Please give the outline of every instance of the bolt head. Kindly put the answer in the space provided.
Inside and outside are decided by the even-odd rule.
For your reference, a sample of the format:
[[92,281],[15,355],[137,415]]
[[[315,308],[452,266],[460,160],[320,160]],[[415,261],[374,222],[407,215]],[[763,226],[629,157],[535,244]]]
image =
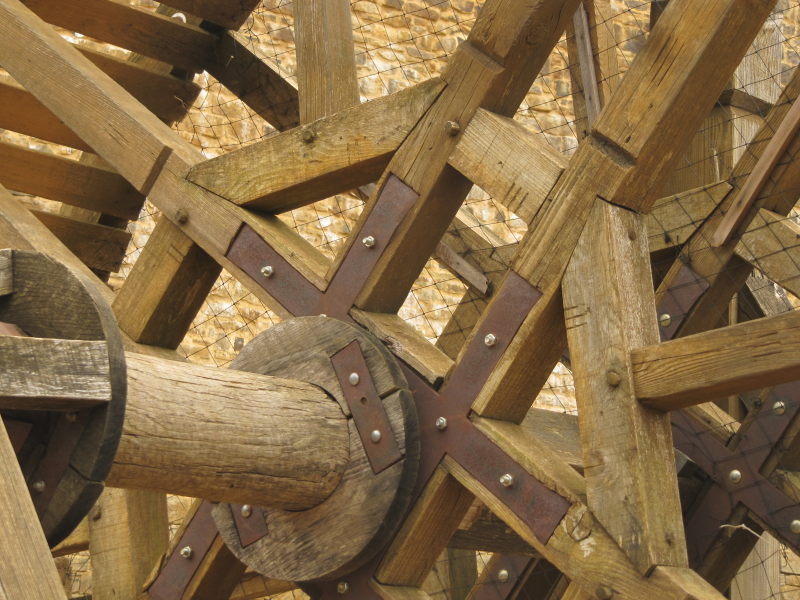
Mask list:
[[446,429],[448,425],[447,419],[445,417],[441,416],[436,418],[435,422],[435,426],[438,430],[442,431]]
[[736,484],[740,483],[742,479],[742,475],[741,471],[737,469],[733,469],[728,473],[728,478],[730,482]]
[[42,480],[38,480],[33,482],[31,486],[34,491],[38,493],[43,493],[46,488],[46,483]]
[[180,556],[186,559],[190,559],[193,555],[193,550],[190,546],[186,546],[180,549]]
[[369,235],[362,239],[362,243],[365,247],[369,248],[373,248],[376,244],[376,240],[373,236]]
[[608,587],[604,585],[600,585],[596,590],[595,595],[598,600],[610,600],[613,596],[613,591]]
[[499,582],[504,583],[508,581],[510,576],[508,570],[504,569],[502,569],[498,571],[497,578]]
[[484,338],[484,342],[485,346],[490,347],[492,347],[496,345],[497,341],[497,339],[495,335],[491,333],[488,333]]
[[376,429],[377,430],[373,430],[370,434],[370,439],[373,443],[377,443],[381,441],[382,435],[380,431]]
[[250,505],[246,504],[241,506],[241,513],[243,517],[248,518],[252,515],[252,508]]
[[337,593],[340,594],[344,594],[348,592],[349,590],[349,585],[346,581],[342,581],[337,584]]
[[189,216],[187,212],[183,209],[178,209],[175,214],[176,220],[180,224],[185,224],[189,221]]
[[617,371],[613,370],[607,370],[606,377],[608,385],[612,387],[616,387],[620,385],[622,379],[620,375]]
[[302,133],[302,138],[303,142],[308,144],[312,142],[313,142],[316,137],[315,133],[310,129],[305,129]]
[[671,315],[667,313],[664,313],[659,316],[658,321],[660,326],[663,327],[668,327],[671,323]]
[[266,278],[270,278],[274,273],[274,268],[270,265],[264,265],[260,270],[261,274]]
[[446,121],[445,127],[446,131],[449,136],[457,136],[461,129],[460,124],[456,121]]
[[800,520],[796,519],[790,522],[790,531],[794,534],[800,534]]
[[504,487],[509,488],[514,485],[514,477],[510,474],[506,473],[499,478],[499,483]]
[[348,380],[350,384],[354,386],[358,385],[360,381],[360,377],[358,373],[354,372],[353,372],[349,374]]
[[786,404],[782,401],[777,401],[772,405],[772,413],[779,416],[785,414],[786,408]]

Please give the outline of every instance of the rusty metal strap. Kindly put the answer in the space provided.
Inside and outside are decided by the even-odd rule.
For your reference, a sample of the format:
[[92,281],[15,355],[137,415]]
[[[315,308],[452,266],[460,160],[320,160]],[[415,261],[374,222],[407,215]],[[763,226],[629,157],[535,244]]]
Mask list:
[[242,549],[259,540],[268,534],[268,529],[265,516],[262,508],[255,506],[247,505],[231,504],[230,508],[233,520],[237,529]]
[[683,264],[666,293],[660,302],[657,311],[659,316],[661,341],[665,341],[673,338],[685,320],[691,309],[697,301],[709,287],[708,281],[700,276],[687,265]]

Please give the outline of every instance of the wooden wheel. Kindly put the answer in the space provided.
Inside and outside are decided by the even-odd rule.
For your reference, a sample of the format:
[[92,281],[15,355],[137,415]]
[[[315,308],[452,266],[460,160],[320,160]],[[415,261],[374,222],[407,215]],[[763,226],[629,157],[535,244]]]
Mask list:
[[[579,22],[587,18],[580,0],[486,1],[467,39],[452,56],[443,77],[359,106],[347,2],[321,0],[296,3],[300,95],[239,44],[230,32],[254,6],[245,1],[237,12],[217,1],[172,1],[207,24],[201,27],[170,21],[108,1],[96,3],[111,24],[137,23],[155,32],[156,44],[128,28],[115,39],[191,72],[205,67],[282,132],[245,149],[207,160],[52,30],[43,20],[102,38],[106,29],[48,1],[0,0],[0,64],[43,104],[75,135],[124,177],[134,198],[146,195],[164,214],[113,305],[130,352],[176,347],[222,265],[284,317],[326,316],[289,321],[240,357],[247,370],[292,376],[323,388],[340,402],[345,391],[295,373],[318,371],[319,363],[263,357],[259,347],[281,352],[281,333],[343,326],[394,366],[394,387],[411,390],[419,422],[420,456],[405,455],[398,494],[381,509],[393,526],[372,526],[365,552],[321,557],[312,553],[313,565],[301,565],[310,528],[283,526],[288,510],[313,511],[317,507],[284,505],[254,516],[252,506],[217,506],[216,519],[235,555],[271,575],[296,580],[316,598],[426,598],[419,586],[477,498],[513,532],[534,559],[500,561],[483,575],[489,584],[472,592],[511,597],[521,580],[555,570],[569,581],[559,588],[564,598],[719,598],[731,579],[730,557],[752,542],[720,530],[756,522],[796,551],[800,537],[800,509],[792,479],[776,482],[776,468],[793,459],[798,405],[792,383],[798,375],[796,311],[714,330],[731,295],[743,289],[748,272],[739,256],[758,263],[775,281],[790,282],[796,272],[772,259],[765,232],[788,241],[793,229],[784,219],[796,201],[794,151],[800,78],[792,77],[745,156],[727,180],[659,202],[661,188],[772,8],[768,0],[713,0],[698,8],[691,0],[673,0],[613,95],[586,74],[588,132],[569,162],[511,118],[577,8]],[[473,182],[526,220],[529,228],[461,349],[448,355],[431,345],[395,314],[416,277],[443,237]],[[151,600],[226,595],[243,568],[219,540],[205,508],[188,518],[164,561],[158,543],[147,548],[140,563],[158,566],[150,576],[131,576],[136,594],[142,582]],[[346,246],[332,263],[273,215],[361,186],[370,197]],[[567,346],[575,377],[582,456],[556,452],[555,438],[575,434],[573,422],[539,414],[530,404]],[[3,245],[44,251],[86,275],[87,270],[9,197],[1,198]],[[720,434],[724,421],[703,401],[774,385],[731,440]],[[692,504],[684,526],[674,446],[692,461],[706,494]],[[284,553],[244,544],[238,515],[278,528]],[[649,238],[665,239],[680,228],[657,291],[653,291]],[[701,219],[686,224],[680,214],[698,194],[713,204]],[[102,206],[94,207],[127,219],[130,211]],[[407,408],[398,421],[413,421]]]

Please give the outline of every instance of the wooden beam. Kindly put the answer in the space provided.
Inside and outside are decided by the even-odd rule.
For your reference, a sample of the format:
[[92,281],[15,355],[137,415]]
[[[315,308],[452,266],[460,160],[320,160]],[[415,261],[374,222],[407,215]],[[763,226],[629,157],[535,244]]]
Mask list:
[[124,179],[112,169],[82,164],[77,161],[43,151],[32,150],[15,144],[0,142],[0,161],[4,167],[0,171],[0,183],[13,190],[59,201],[84,208],[102,211],[117,217],[131,219],[137,218],[143,202],[142,196]]
[[786,217],[766,209],[761,209],[745,231],[736,247],[736,253],[762,272],[770,279],[796,296],[800,296],[800,226],[790,217]]
[[800,338],[797,333],[800,326],[800,311],[791,311],[783,314],[767,317],[677,339],[631,351],[631,365],[636,395],[643,404],[662,410],[670,410],[746,391],[785,383],[800,378]]
[[84,518],[70,535],[56,546],[51,549],[53,557],[65,556],[87,550],[89,546],[89,531],[88,518]]
[[66,600],[66,595],[48,547],[25,480],[5,429],[0,421],[0,508],[0,555],[3,559],[0,563],[0,597],[9,600]]
[[[286,211],[369,183],[379,177],[392,155],[434,100],[444,86],[438,79],[318,120],[302,128],[296,128],[244,148],[201,163],[192,168],[188,176],[189,180],[237,204],[274,213]],[[245,178],[235,175],[244,172],[252,174]]]
[[646,576],[656,565],[688,566],[669,415],[640,406],[633,389],[628,353],[633,349],[656,343],[659,338],[644,217],[598,198],[565,273],[562,285],[567,334],[575,383],[584,459],[588,506],[603,526],[630,558],[639,572]]
[[92,37],[100,40],[193,72],[200,71],[214,60],[215,38],[212,34],[200,28],[163,15],[133,6],[123,0],[24,0],[24,4],[44,20],[54,25]]
[[185,11],[221,27],[234,30],[239,28],[246,20],[259,3],[260,0],[169,0],[168,4],[177,9]]

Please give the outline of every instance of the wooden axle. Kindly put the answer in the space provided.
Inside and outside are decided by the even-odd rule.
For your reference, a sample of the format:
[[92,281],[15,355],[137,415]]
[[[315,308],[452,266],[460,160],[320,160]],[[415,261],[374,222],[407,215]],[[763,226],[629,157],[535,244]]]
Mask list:
[[349,438],[347,420],[338,404],[319,387],[305,382],[226,369],[212,368],[126,353],[128,391],[124,422],[118,450],[106,483],[115,487],[152,489],[217,501],[242,503],[294,510],[307,509],[325,500],[338,485],[349,459]]

